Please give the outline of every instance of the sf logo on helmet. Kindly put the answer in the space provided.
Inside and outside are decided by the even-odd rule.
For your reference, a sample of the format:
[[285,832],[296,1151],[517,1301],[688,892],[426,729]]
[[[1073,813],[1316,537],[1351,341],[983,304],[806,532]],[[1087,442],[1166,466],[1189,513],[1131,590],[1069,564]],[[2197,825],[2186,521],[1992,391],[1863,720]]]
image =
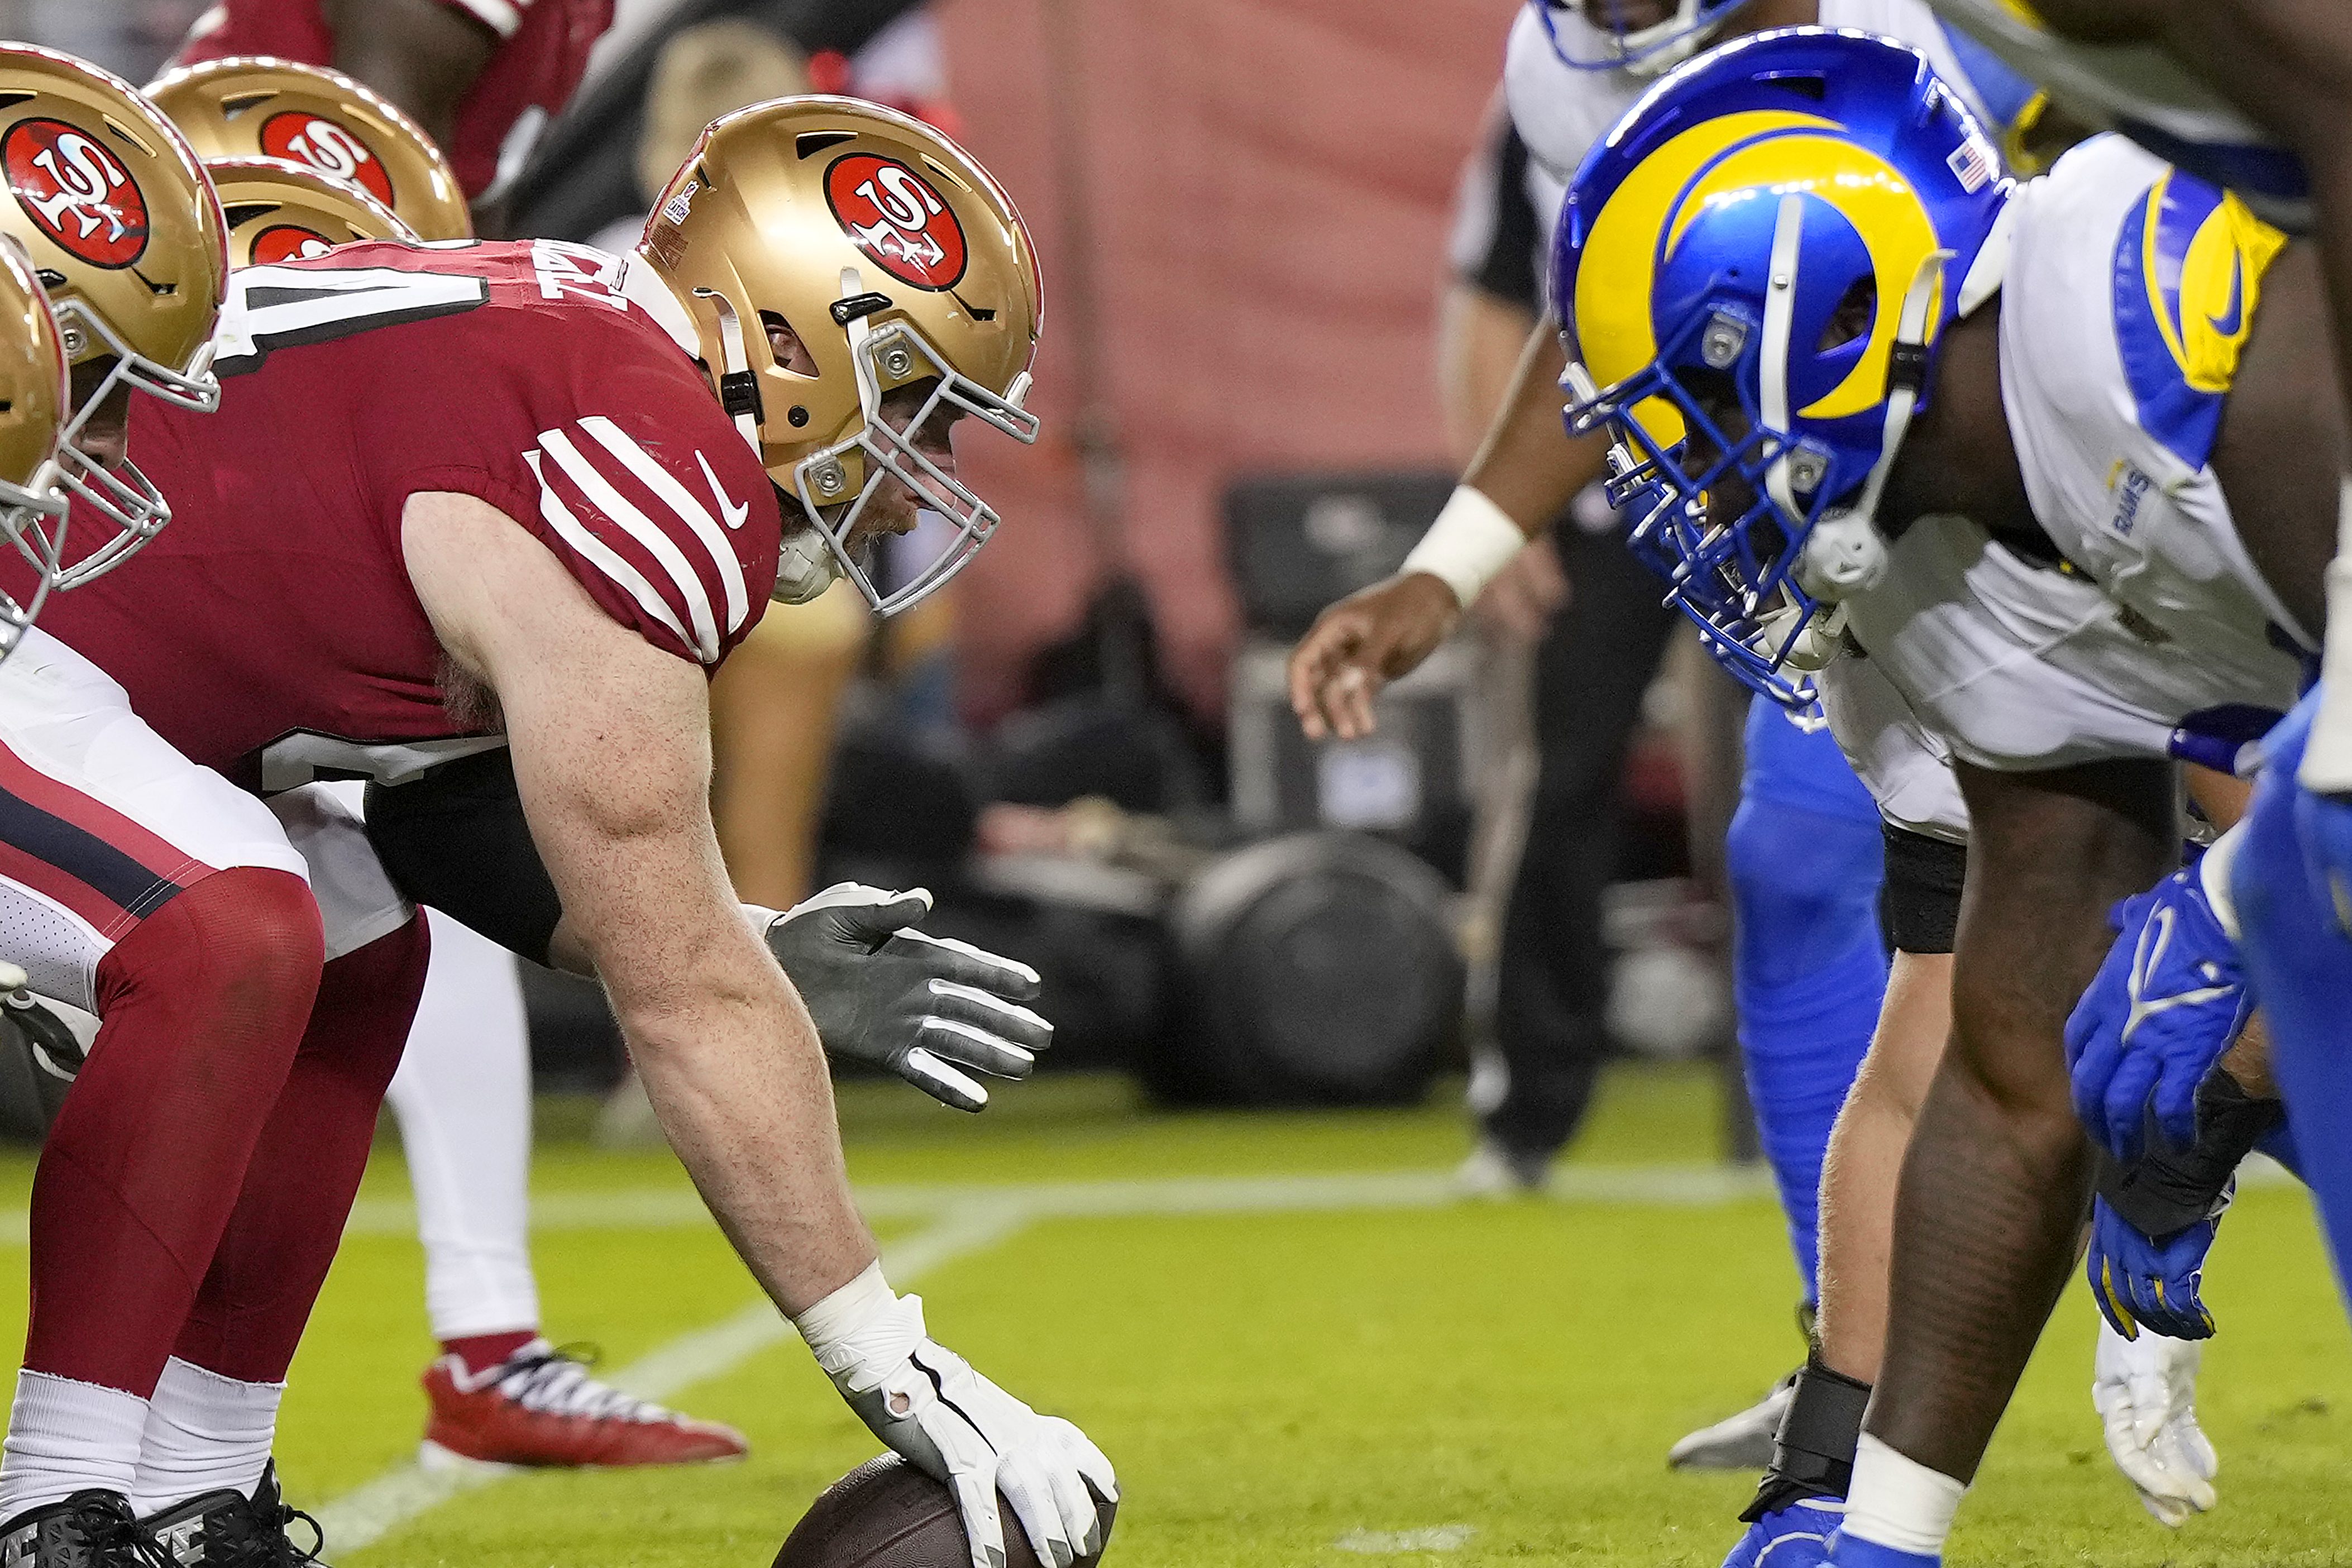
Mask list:
[[827,170],[824,184],[827,202],[837,221],[861,249],[895,278],[928,291],[944,291],[962,278],[968,256],[965,236],[956,215],[933,187],[904,163],[873,154],[858,153],[841,158]]
[[280,224],[264,230],[254,238],[250,264],[258,266],[314,258],[331,248],[334,242],[310,229],[289,224]]
[[27,119],[13,124],[0,140],[0,160],[16,199],[44,234],[78,258],[107,269],[129,267],[142,254],[148,240],[148,211],[142,191],[123,163],[77,126],[51,119]]
[[264,153],[308,164],[327,174],[360,184],[387,206],[394,202],[394,190],[384,165],[360,136],[337,121],[301,110],[286,110],[271,117],[261,126],[260,140]]

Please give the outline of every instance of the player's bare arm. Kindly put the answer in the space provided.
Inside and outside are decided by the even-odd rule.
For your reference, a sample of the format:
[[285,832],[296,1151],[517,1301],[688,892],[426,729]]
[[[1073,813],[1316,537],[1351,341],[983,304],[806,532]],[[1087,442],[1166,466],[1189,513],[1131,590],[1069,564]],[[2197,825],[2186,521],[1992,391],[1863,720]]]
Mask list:
[[416,120],[439,147],[454,145],[457,107],[495,53],[500,39],[491,28],[458,6],[437,0],[323,0],[322,12],[335,37],[334,67],[381,93]]
[[1601,437],[1570,437],[1562,425],[1558,381],[1566,363],[1555,322],[1546,321],[1529,335],[1504,403],[1451,503],[1403,571],[1328,608],[1294,651],[1288,668],[1292,705],[1309,737],[1352,739],[1372,732],[1372,700],[1383,686],[1414,669],[1455,628],[1465,605],[1526,539],[1534,537],[1602,469],[1607,447]]
[[509,727],[524,805],[564,904],[572,938],[603,979],[666,1132],[752,1272],[786,1312],[803,1311],[874,1263],[874,1243],[849,1201],[826,1070],[814,1026],[780,968],[749,927],[727,880],[708,813],[708,715],[702,672],[613,622],[529,533],[486,503],[457,494],[413,496],[404,514],[404,544],[412,580],[450,657],[496,691]]

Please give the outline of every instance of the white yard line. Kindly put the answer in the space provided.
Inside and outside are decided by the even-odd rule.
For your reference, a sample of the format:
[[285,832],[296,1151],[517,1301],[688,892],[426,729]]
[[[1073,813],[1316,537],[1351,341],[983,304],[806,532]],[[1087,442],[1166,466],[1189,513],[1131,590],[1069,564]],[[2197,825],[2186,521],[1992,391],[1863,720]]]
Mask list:
[[[460,1495],[509,1479],[521,1471],[484,1466],[458,1470],[427,1470],[414,1462],[402,1465],[316,1510],[335,1555],[358,1552]],[[794,1332],[772,1305],[761,1300],[718,1322],[672,1341],[611,1376],[613,1384],[643,1398],[664,1401],[698,1384],[726,1374]],[[1005,1239],[1027,1223],[1019,1205],[981,1200],[949,1208],[929,1226],[882,1247],[884,1267],[895,1284],[910,1283],[928,1271]]]
[[[1464,1203],[1446,1171],[1413,1171],[1227,1178],[1192,1177],[1017,1184],[882,1184],[859,1188],[860,1207],[874,1218],[926,1219],[930,1223],[883,1247],[886,1270],[902,1287],[931,1269],[996,1244],[1035,1221],[1054,1218],[1426,1210]],[[793,1334],[786,1321],[766,1302],[756,1302],[726,1319],[670,1342],[611,1377],[615,1386],[661,1402],[735,1368]],[[318,1510],[336,1553],[359,1552],[446,1502],[520,1472],[491,1468],[428,1471],[414,1463],[400,1466]],[[1769,1192],[1769,1174],[1759,1168],[1664,1167],[1570,1167],[1558,1172],[1546,1194],[1552,1200],[1661,1206],[1711,1205]],[[699,1226],[711,1222],[690,1189],[663,1187],[546,1194],[533,1198],[532,1228],[541,1232]],[[378,1199],[356,1205],[348,1231],[354,1235],[413,1235],[415,1208],[404,1201]]]

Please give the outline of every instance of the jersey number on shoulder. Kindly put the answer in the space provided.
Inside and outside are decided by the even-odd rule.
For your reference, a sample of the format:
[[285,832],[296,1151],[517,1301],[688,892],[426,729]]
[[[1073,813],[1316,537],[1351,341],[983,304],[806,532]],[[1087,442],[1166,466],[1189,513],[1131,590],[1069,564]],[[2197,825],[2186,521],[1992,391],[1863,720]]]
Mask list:
[[486,278],[376,268],[342,269],[257,266],[241,269],[231,278],[215,342],[215,373],[225,377],[257,370],[274,350],[331,342],[372,329],[463,312],[488,303],[490,287]]

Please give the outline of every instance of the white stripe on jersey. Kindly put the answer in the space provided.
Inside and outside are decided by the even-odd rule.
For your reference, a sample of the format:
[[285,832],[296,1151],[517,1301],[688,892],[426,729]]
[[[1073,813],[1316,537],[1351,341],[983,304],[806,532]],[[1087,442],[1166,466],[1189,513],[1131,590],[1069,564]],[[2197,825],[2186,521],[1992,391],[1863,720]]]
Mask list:
[[520,28],[521,12],[532,0],[448,0],[453,4],[469,13],[499,34],[501,38],[509,38]]
[[[695,639],[688,634],[667,605],[642,574],[597,538],[569,509],[541,470],[541,451],[525,452],[524,458],[541,482],[541,516],[567,543],[626,591],[652,616],[673,632],[683,645],[695,646]],[[703,660],[715,658],[715,650]]]
[[607,416],[594,416],[580,420],[581,427],[629,468],[652,492],[676,510],[711,553],[726,598],[728,633],[739,631],[748,613],[748,592],[740,563],[712,513],[671,473]]
[[540,433],[540,445],[591,503],[643,546],[667,574],[687,605],[696,635],[688,640],[698,649],[702,662],[714,665],[719,658],[719,640],[708,592],[685,555],[659,525],[621,493],[614,484],[560,429]]

